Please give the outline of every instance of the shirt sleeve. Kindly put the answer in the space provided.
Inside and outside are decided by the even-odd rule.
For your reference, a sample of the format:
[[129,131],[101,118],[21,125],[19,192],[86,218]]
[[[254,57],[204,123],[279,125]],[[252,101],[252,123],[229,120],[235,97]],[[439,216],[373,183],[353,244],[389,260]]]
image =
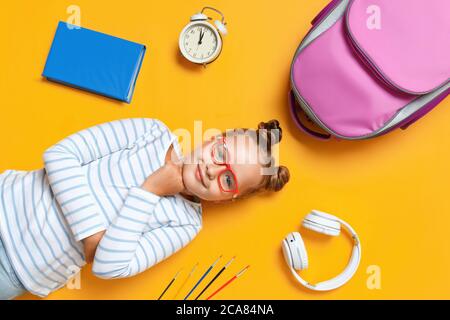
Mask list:
[[103,123],[78,132],[71,135],[47,149],[43,154],[43,158],[49,184],[75,238],[78,241],[107,228],[107,223],[100,210],[99,206],[91,192],[86,176],[83,172],[82,166],[125,148],[131,148],[138,139],[146,135],[152,135],[157,129],[159,137],[163,124],[157,120],[145,118],[129,118]]
[[97,277],[107,279],[129,277],[144,271],[177,251],[188,244],[200,231],[201,225],[183,224],[172,220],[170,224],[160,226],[147,231],[150,217],[154,214],[155,207],[158,203],[160,197],[141,188],[131,187],[122,209],[116,219],[108,229],[100,242],[95,255],[92,271]]

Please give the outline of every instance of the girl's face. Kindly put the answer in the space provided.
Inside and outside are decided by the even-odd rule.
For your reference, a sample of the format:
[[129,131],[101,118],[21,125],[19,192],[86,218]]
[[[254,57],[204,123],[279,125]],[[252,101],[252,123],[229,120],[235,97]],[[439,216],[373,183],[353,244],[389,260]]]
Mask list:
[[[246,134],[228,136],[225,141],[226,147],[226,151],[222,148],[224,139],[218,137],[214,137],[210,140],[203,143],[203,145],[194,150],[185,159],[183,166],[183,180],[187,193],[194,195],[203,200],[210,201],[218,201],[229,200],[236,196],[243,194],[249,189],[257,187],[262,181],[263,177],[259,160],[259,148],[255,140]],[[230,172],[224,162],[229,163]],[[238,193],[228,191],[237,189]]]

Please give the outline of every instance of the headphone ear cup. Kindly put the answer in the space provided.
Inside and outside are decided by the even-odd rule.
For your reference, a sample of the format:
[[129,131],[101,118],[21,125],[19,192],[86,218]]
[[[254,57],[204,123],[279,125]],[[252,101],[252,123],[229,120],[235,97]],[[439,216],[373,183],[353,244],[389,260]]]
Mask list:
[[331,236],[338,236],[340,233],[341,226],[337,218],[329,214],[324,213],[317,210],[314,210],[306,216],[302,222],[303,227],[314,231],[320,233]]
[[305,270],[308,266],[308,259],[306,249],[302,238],[301,237],[300,233],[296,232],[292,232],[286,236],[282,243],[283,252],[285,259],[289,266],[290,266],[296,270]]

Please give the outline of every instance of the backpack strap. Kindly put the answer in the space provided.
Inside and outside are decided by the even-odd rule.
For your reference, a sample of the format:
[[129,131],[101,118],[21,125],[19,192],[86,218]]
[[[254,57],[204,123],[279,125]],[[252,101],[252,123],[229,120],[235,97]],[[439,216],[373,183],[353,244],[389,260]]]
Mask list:
[[288,98],[290,109],[291,115],[297,127],[305,133],[315,138],[322,140],[328,140],[332,137],[331,136],[330,134],[326,134],[320,133],[309,128],[303,123],[299,116],[297,112],[297,107],[296,109],[297,103],[294,94],[292,90],[290,90],[289,93],[289,98]]

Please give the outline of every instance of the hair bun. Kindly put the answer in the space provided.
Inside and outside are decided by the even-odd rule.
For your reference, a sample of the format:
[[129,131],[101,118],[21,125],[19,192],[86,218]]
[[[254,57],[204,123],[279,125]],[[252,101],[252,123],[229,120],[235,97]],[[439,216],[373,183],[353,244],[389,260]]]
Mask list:
[[[267,122],[260,122],[258,125],[258,129],[263,129],[268,131],[268,132],[272,133],[274,132],[270,130],[277,130],[277,137],[276,141],[273,141],[273,143],[277,143],[281,141],[282,137],[282,128],[281,128],[278,120],[274,119],[273,119]],[[269,137],[270,144],[272,144],[272,138],[271,140],[272,134]]]
[[279,166],[276,174],[273,174],[268,182],[268,184],[266,188],[268,190],[274,191],[278,191],[282,189],[287,182],[288,182],[290,178],[290,174],[288,168],[284,166]]
[[260,122],[258,126],[259,129],[268,129],[266,130],[273,129],[281,129],[279,125],[279,121],[275,119],[273,119],[267,122]]

